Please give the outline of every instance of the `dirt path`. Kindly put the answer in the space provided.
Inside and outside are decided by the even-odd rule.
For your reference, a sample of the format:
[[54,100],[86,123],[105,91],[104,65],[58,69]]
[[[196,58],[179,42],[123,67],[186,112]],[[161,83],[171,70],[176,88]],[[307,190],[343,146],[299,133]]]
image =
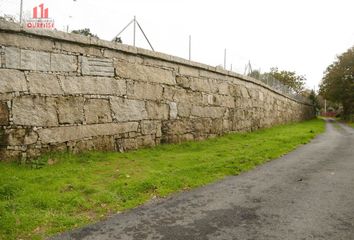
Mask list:
[[354,239],[354,129],[339,123],[327,122],[327,131],[315,139],[309,144],[303,146],[283,157],[258,167],[254,170],[192,191],[179,194],[166,199],[156,201],[122,214],[117,215],[104,222],[99,223],[58,236],[54,239],[120,239],[124,240],[137,239],[191,240],[221,239],[225,240],[276,239],[322,239],[349,240]]

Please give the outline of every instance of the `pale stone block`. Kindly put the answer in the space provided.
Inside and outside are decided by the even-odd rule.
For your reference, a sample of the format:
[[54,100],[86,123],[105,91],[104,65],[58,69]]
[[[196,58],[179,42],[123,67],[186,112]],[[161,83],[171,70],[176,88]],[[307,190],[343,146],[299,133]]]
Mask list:
[[249,94],[253,100],[258,100],[259,98],[258,88],[257,90],[255,89],[248,89]]
[[259,92],[259,99],[262,103],[264,100],[264,95],[261,89]]
[[20,68],[22,69],[29,70],[46,71],[50,71],[50,54],[51,53],[28,50],[21,49],[21,59]]
[[113,59],[101,58],[80,57],[81,65],[81,71],[83,75],[105,76],[108,76],[113,77],[114,75]]
[[192,115],[198,117],[204,117],[217,118],[221,118],[223,115],[225,111],[225,109],[221,107],[215,107],[209,106],[205,107],[197,106],[193,106],[191,112]]
[[133,98],[139,99],[158,100],[162,98],[163,89],[162,86],[154,84],[145,83],[143,82],[131,81],[127,83],[127,96]]
[[123,61],[133,63],[137,63],[142,64],[144,60],[140,57],[135,55],[128,54],[124,52],[118,51],[116,50],[106,49],[104,52],[103,56],[107,58],[113,59],[115,65],[118,63],[116,62]]
[[222,79],[226,76],[224,75],[216,72],[210,71],[200,70],[200,77],[212,79]]
[[78,64],[76,56],[60,54],[53,54],[52,52],[51,57],[51,71],[66,72],[73,72],[77,71],[77,64]]
[[178,135],[187,133],[192,132],[194,128],[193,125],[189,119],[182,119],[184,120],[179,120],[167,121],[163,122],[163,126],[162,127],[164,135],[163,137],[165,137],[165,135]]
[[[174,101],[174,98],[175,92],[178,91],[176,90],[181,88],[179,88],[171,86],[164,86],[163,95],[164,96],[162,96],[164,100],[173,101]],[[182,89],[181,90],[185,91],[186,90]]]
[[189,103],[178,103],[178,116],[183,117],[190,117],[192,105]]
[[119,98],[113,97],[115,98],[111,98],[111,104],[115,119],[119,121],[130,121],[147,119],[148,115],[145,107],[145,103],[144,101],[128,99]]
[[217,85],[218,91],[219,94],[228,95],[230,95],[230,90],[229,88],[230,84],[228,83],[219,81]]
[[117,62],[116,70],[116,74],[121,77],[130,79],[134,80],[138,80],[152,82],[167,84],[168,84],[172,85],[176,83],[175,78],[172,71],[164,69],[153,67],[138,64],[134,64],[126,62]]
[[52,94],[63,94],[63,91],[60,86],[57,76],[51,74],[35,73],[28,73],[27,77],[29,84],[29,90],[31,93]]
[[9,47],[5,47],[4,54],[5,52],[5,64],[6,68],[9,68],[20,69],[21,57],[21,51],[19,48]]
[[199,77],[199,69],[195,68],[188,67],[184,66],[180,66],[179,69],[179,74],[181,75],[188,76]]
[[0,29],[4,30],[8,30],[17,32],[21,30],[21,26],[17,23],[9,21],[2,19],[0,21]]
[[97,123],[103,123],[112,122],[111,112],[109,100],[103,99],[86,99],[85,104],[84,108],[85,112],[86,123],[90,124]]
[[161,123],[160,121],[156,121],[145,120],[141,121],[141,130],[143,135],[157,134],[155,135],[158,137],[162,136],[161,135]]
[[5,47],[1,46],[0,47],[0,68],[4,68],[6,67],[5,54]]
[[169,107],[167,104],[158,102],[152,102],[148,101],[146,104],[146,107],[149,119],[160,119],[167,120],[169,116]]
[[56,41],[54,43],[54,49],[59,50],[62,52],[68,52],[76,54],[82,54],[86,55],[88,54],[87,50],[88,49],[83,46],[73,43],[68,42]]
[[180,88],[173,88],[165,87],[164,89],[163,98],[170,101],[177,102],[189,103],[189,104],[193,103],[194,104],[202,104],[203,102],[203,100],[202,93],[200,92],[187,91],[187,90]]
[[194,91],[200,91],[210,93],[217,93],[218,89],[218,86],[216,81],[214,80],[202,78],[190,78],[190,88]]
[[184,76],[177,76],[176,79],[177,85],[183,88],[191,88],[191,82],[189,78]]
[[22,34],[20,34],[16,32],[4,32],[2,27],[0,27],[1,30],[2,28],[2,32],[0,35],[0,43],[3,45],[10,46],[14,46],[24,48],[29,48],[38,50],[43,51],[51,51],[53,48],[53,41],[52,39],[48,39],[38,38],[28,35]]
[[4,69],[0,69],[0,93],[17,92],[22,92],[27,90],[27,86],[25,76],[23,72],[16,70]]
[[250,98],[249,92],[248,91],[245,87],[241,86],[240,85],[241,93],[243,98]]
[[0,101],[9,101],[16,97],[17,96],[15,95],[19,93],[14,93],[14,92],[12,93],[0,93]]
[[212,126],[212,122],[217,120],[215,119],[213,120],[209,118],[195,118],[191,120],[192,122],[193,127],[194,131],[193,132],[197,135],[203,134],[210,133]]
[[84,119],[83,111],[84,105],[84,98],[82,97],[62,97],[57,100],[58,111],[59,121],[60,124],[73,124],[82,123]]
[[214,95],[213,97],[214,101],[214,105],[226,107],[233,108],[235,107],[235,100],[234,98],[230,96],[220,95]]
[[215,91],[212,91],[212,88],[210,84],[210,80],[208,79],[195,78],[191,78],[190,81],[190,88],[195,91],[200,91],[210,93],[216,92],[216,88]]
[[57,114],[55,106],[56,106],[54,98],[41,97],[31,96],[23,96],[14,99],[13,102],[12,112],[13,114],[13,121],[15,125],[36,126],[57,126],[58,124]]
[[99,136],[109,136],[124,133],[137,131],[138,127],[138,122],[127,122],[125,123],[110,123],[89,125],[71,126],[63,127],[47,128],[39,129],[38,134],[40,138],[42,143],[46,144],[51,143],[57,143],[69,141],[77,140],[90,137]]
[[160,60],[152,58],[144,58],[143,60],[143,64],[147,66],[153,66],[168,70],[173,71],[178,71],[178,65],[173,63],[162,60]]
[[203,93],[202,95],[203,99],[203,104],[208,105],[213,105],[215,102],[215,97],[211,94],[207,94]]
[[178,114],[177,107],[177,103],[175,102],[169,102],[169,115],[170,119],[176,119],[177,117],[177,112]]
[[126,81],[124,80],[117,79],[105,77],[60,77],[61,82],[65,93],[70,94],[92,94],[113,95],[120,96],[126,94]]

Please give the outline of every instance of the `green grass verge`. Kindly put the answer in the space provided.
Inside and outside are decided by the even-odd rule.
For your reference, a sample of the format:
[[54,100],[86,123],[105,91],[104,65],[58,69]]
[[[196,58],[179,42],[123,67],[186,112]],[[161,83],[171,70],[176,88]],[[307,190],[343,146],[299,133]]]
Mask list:
[[155,197],[163,197],[175,192],[198,187],[230,175],[235,175],[253,168],[257,165],[278,157],[294,149],[299,145],[307,143],[315,136],[324,131],[324,122],[320,120],[312,120],[305,122],[280,126],[250,133],[238,134],[230,134],[217,138],[199,142],[188,142],[181,144],[161,145],[152,149],[145,149],[124,153],[91,152],[78,155],[68,154],[54,154],[43,157],[38,162],[50,163],[39,169],[7,163],[0,163],[0,239],[39,239],[92,222],[96,221],[123,210],[135,207]]

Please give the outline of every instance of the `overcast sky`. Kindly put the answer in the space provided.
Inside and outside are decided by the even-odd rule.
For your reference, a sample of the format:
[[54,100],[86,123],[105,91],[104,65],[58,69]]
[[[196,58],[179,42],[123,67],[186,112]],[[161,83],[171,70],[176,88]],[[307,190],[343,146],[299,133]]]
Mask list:
[[[250,60],[253,68],[268,71],[270,67],[277,67],[282,70],[290,70],[306,76],[308,88],[317,87],[327,66],[333,62],[336,56],[354,45],[354,0],[210,0],[62,0],[24,0],[24,11],[29,15],[36,4],[44,3],[49,9],[49,16],[55,19],[56,28],[63,31],[68,24],[71,29],[89,28],[102,39],[111,40],[135,15],[156,51],[167,53],[188,59],[188,36],[192,35],[192,60],[215,66],[223,64],[224,49],[227,48],[227,68],[230,69],[231,63],[235,72],[244,73],[245,64]],[[0,14],[4,12],[16,15],[17,7],[20,0],[0,0]],[[132,44],[133,27],[129,27],[122,35],[123,43]],[[140,32],[137,36],[137,47],[149,48]]]

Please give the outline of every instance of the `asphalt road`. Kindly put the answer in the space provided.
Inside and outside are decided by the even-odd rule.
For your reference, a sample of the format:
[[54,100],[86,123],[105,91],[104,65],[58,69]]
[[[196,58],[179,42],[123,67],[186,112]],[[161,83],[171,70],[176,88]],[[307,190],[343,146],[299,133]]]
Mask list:
[[285,156],[258,167],[254,170],[234,177],[229,177],[219,182],[188,192],[178,194],[166,199],[155,200],[139,208],[116,215],[105,221],[58,236],[53,239],[120,239],[124,240],[137,239],[192,240],[221,239],[225,240],[278,239],[313,239],[354,240],[354,130],[341,124],[334,124],[328,121],[326,132],[315,139],[310,143],[301,147]]

